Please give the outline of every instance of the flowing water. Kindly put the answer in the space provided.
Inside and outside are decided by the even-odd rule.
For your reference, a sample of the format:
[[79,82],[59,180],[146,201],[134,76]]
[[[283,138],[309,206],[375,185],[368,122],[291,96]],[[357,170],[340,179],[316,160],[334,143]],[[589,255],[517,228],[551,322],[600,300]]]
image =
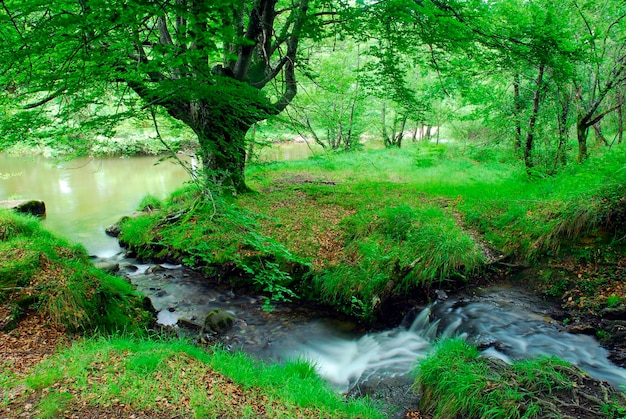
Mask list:
[[263,359],[279,362],[289,359],[303,358],[312,362],[318,372],[342,392],[349,392],[357,385],[362,386],[391,379],[396,383],[407,383],[411,381],[410,373],[417,361],[428,354],[437,340],[446,337],[461,336],[482,348],[484,355],[509,361],[545,355],[556,356],[579,366],[593,376],[607,381],[617,387],[626,386],[626,370],[615,366],[607,358],[608,354],[593,337],[562,331],[561,326],[547,316],[553,307],[539,297],[517,287],[492,287],[469,297],[458,297],[436,302],[407,317],[402,325],[388,330],[366,333],[348,320],[329,316],[328,312],[308,307],[283,305],[270,312],[264,311],[262,298],[237,294],[209,287],[200,275],[181,266],[162,265],[166,268],[150,272],[147,265],[141,265],[127,275],[151,299],[163,325],[175,325],[180,318],[200,323],[209,310],[220,308],[233,313],[238,319],[234,327],[223,336],[223,342],[235,349],[240,349]]
[[379,391],[381,382],[393,382],[395,386],[410,385],[411,378],[408,372],[432,349],[436,339],[447,336],[463,336],[484,349],[484,354],[508,360],[544,355],[555,355],[579,366],[592,375],[619,387],[626,385],[626,370],[616,367],[607,360],[607,353],[592,337],[565,332],[547,316],[550,306],[536,296],[515,288],[493,288],[467,298],[449,298],[417,311],[400,326],[389,330],[367,333],[349,321],[309,307],[278,306],[271,314],[263,310],[263,299],[208,287],[201,276],[180,266],[165,266],[152,272],[135,261],[122,259],[117,242],[104,234],[104,229],[122,216],[132,212],[143,195],[150,194],[163,198],[188,179],[181,167],[170,163],[155,164],[156,158],[76,160],[66,163],[56,163],[40,158],[16,158],[0,155],[0,174],[12,174],[6,179],[0,176],[0,199],[43,199],[47,206],[46,227],[56,233],[81,243],[92,253],[119,259],[133,283],[152,300],[162,324],[173,325],[181,318],[201,323],[204,315],[213,308],[224,308],[237,316],[236,326],[222,337],[225,344],[265,359],[280,362],[290,358],[304,358],[313,362],[318,372],[342,392],[369,386]]

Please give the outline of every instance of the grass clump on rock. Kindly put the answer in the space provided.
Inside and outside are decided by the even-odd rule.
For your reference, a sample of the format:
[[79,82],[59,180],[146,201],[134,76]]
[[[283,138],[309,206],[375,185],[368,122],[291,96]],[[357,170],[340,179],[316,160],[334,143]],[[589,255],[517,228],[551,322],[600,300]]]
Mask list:
[[566,362],[555,358],[542,358],[518,361],[510,365],[498,360],[481,356],[477,348],[460,339],[443,340],[434,352],[420,362],[417,368],[416,386],[421,392],[420,406],[423,411],[432,414],[434,419],[455,418],[477,419],[482,418],[601,418],[616,419],[626,415],[626,395],[611,388],[608,384],[592,379],[582,371]]

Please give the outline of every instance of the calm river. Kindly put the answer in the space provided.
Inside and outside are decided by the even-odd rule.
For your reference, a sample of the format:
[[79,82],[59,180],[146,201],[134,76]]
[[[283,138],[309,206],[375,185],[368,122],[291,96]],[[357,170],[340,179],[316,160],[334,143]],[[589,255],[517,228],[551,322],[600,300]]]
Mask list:
[[[174,160],[167,160],[157,164],[159,159],[155,157],[143,157],[96,159],[84,158],[61,162],[39,156],[13,157],[0,153],[0,200],[17,199],[27,199],[44,200],[48,214],[43,224],[52,232],[84,245],[90,253],[103,257],[112,256],[120,251],[117,240],[105,235],[104,229],[115,222],[122,216],[132,213],[144,196],[150,194],[162,199],[189,180],[187,173]],[[288,143],[283,145],[261,150],[259,161],[306,159],[313,151],[306,143]]]
[[47,214],[44,224],[46,228],[59,235],[84,245],[90,253],[104,257],[112,255],[120,251],[117,240],[106,235],[104,229],[118,220],[121,216],[131,213],[135,210],[143,196],[150,194],[162,199],[177,188],[181,187],[188,178],[186,172],[178,164],[168,161],[156,164],[158,159],[154,157],[145,157],[98,159],[83,158],[64,162],[59,162],[37,156],[27,157],[12,157],[0,154],[0,200],[15,199],[33,199],[42,200],[46,203]]

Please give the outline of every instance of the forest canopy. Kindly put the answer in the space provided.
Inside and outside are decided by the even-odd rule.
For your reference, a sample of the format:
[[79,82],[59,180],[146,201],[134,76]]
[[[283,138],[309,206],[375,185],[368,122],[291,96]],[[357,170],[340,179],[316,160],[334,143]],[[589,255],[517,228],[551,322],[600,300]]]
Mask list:
[[438,139],[446,127],[446,140],[467,141],[482,147],[504,147],[523,163],[529,173],[553,173],[572,160],[583,161],[591,152],[588,141],[591,132],[599,146],[609,147],[623,140],[626,14],[621,1],[521,1],[446,0],[358,2],[304,0],[206,1],[64,0],[53,2],[38,0],[4,0],[0,12],[0,80],[1,92],[0,148],[21,142],[54,144],[88,152],[95,135],[113,136],[121,122],[138,117],[176,121],[194,132],[208,183],[239,192],[247,191],[244,171],[250,135],[262,121],[280,115],[288,117],[289,129],[329,149],[355,149],[364,138],[376,138],[388,147],[400,147],[405,140]]

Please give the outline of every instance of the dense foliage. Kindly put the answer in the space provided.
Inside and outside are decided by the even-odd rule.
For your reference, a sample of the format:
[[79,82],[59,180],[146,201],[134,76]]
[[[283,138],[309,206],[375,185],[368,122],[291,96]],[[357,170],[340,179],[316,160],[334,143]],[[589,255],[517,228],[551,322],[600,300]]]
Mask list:
[[[389,1],[349,5],[338,2],[297,1],[225,2],[76,2],[68,0],[53,2],[13,0],[3,2],[0,83],[3,87],[0,103],[5,112],[0,124],[0,147],[24,141],[39,144],[56,144],[59,148],[91,150],[95,134],[113,137],[116,124],[136,117],[153,119],[154,125],[167,125],[172,117],[188,127],[199,143],[198,152],[209,175],[207,179],[240,192],[246,190],[243,167],[247,154],[254,152],[243,140],[250,127],[249,145],[257,140],[256,131],[264,131],[265,119],[286,109],[290,131],[330,149],[356,149],[364,138],[375,138],[390,148],[421,139],[455,140],[485,148],[501,145],[515,151],[529,174],[551,174],[574,159],[582,161],[594,152],[588,141],[591,131],[598,147],[610,147],[622,141],[626,27],[620,1],[600,2],[596,0],[530,3],[516,0],[499,2],[467,1]],[[269,129],[263,135],[278,138],[278,131]]]

